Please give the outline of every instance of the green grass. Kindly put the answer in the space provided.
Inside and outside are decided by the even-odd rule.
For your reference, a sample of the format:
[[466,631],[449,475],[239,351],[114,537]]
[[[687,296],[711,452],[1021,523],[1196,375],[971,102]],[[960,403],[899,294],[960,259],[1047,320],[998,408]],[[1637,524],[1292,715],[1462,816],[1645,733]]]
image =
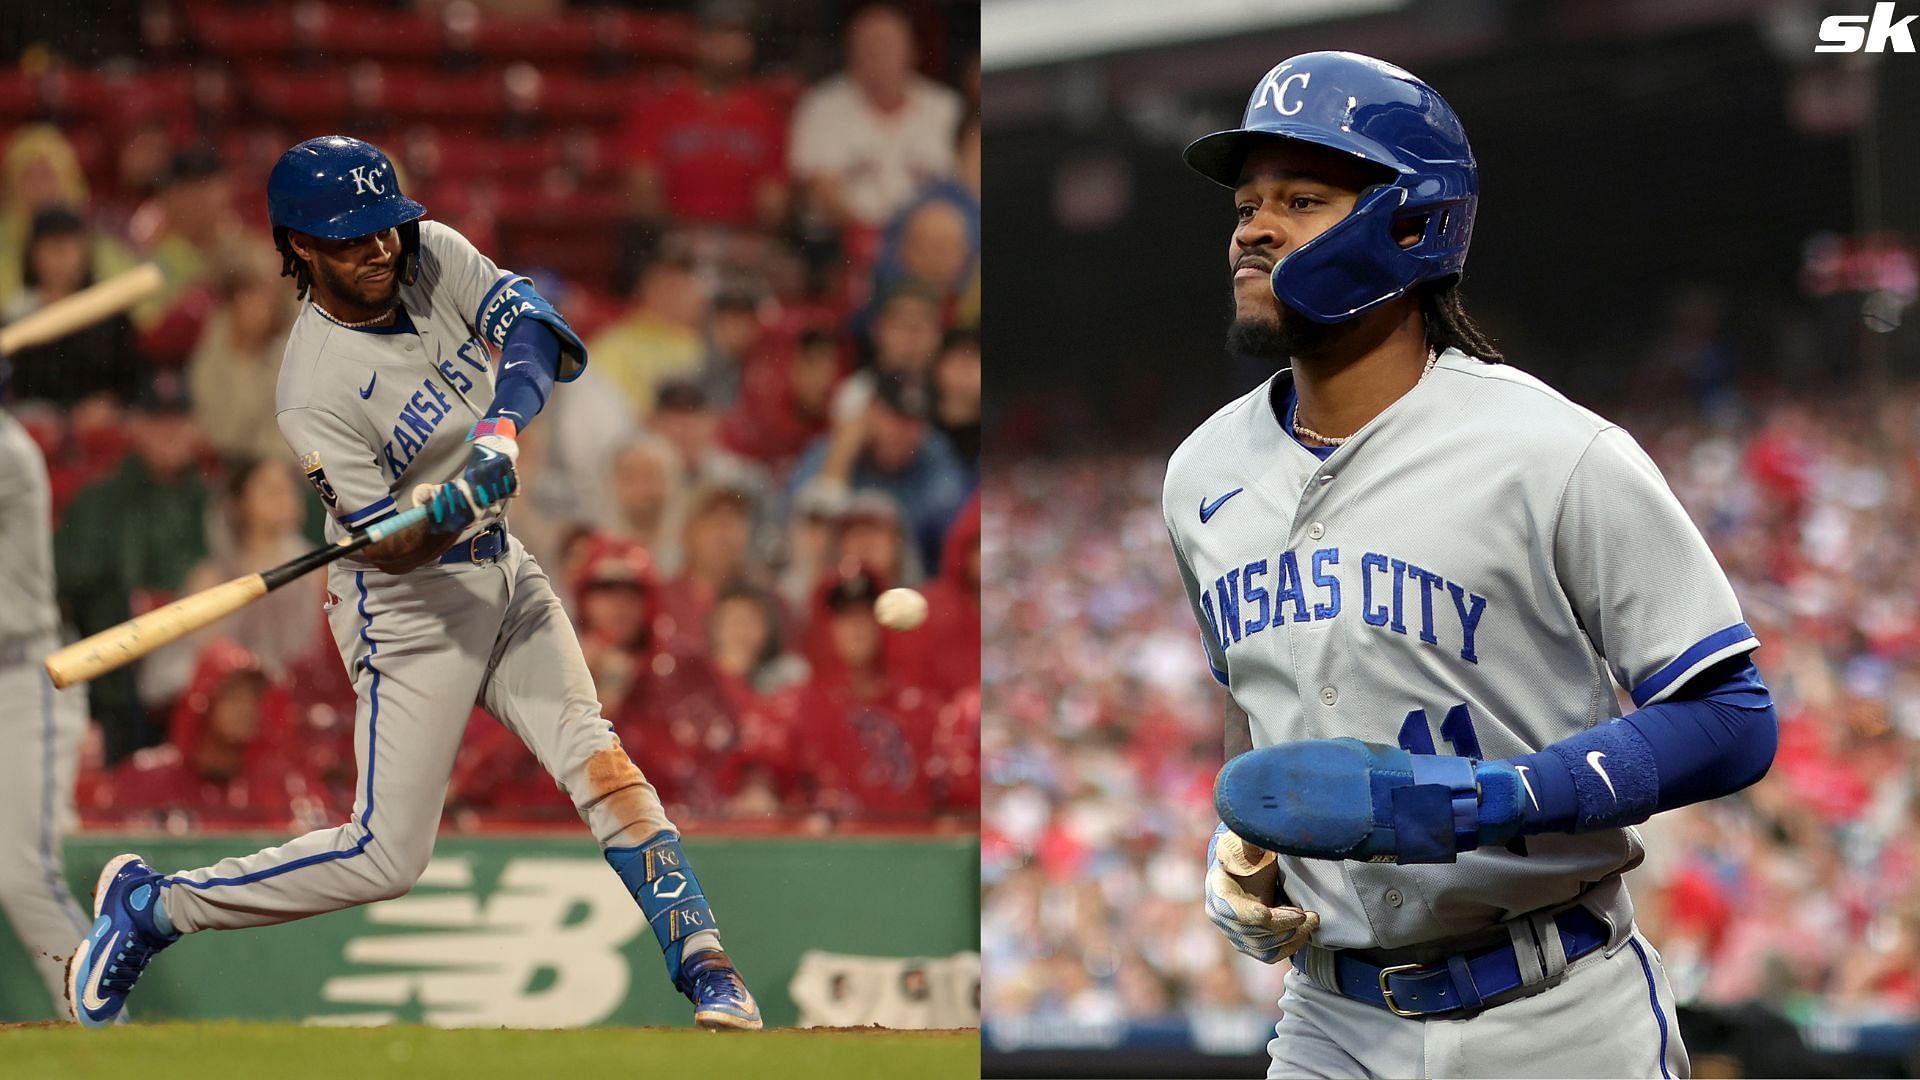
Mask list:
[[979,1076],[977,1031],[920,1032],[834,1029],[723,1033],[687,1029],[445,1030],[413,1026],[341,1028],[226,1022],[145,1024],[91,1031],[68,1025],[0,1026],[0,1078],[52,1078],[111,1077],[129,1080],[170,1077],[353,1080],[382,1077],[465,1080],[487,1077],[583,1080],[600,1077],[712,1080],[735,1077],[776,1077],[782,1080],[857,1080],[901,1077],[930,1080]]

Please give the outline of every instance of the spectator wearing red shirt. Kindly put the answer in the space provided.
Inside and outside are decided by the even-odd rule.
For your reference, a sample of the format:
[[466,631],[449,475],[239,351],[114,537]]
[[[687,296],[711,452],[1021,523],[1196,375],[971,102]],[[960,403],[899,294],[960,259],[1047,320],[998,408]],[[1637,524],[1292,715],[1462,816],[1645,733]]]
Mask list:
[[694,70],[637,107],[628,118],[621,139],[634,211],[642,220],[655,221],[670,217],[681,221],[743,227],[776,228],[785,217],[787,205],[785,120],[766,92],[748,79],[754,51],[749,7],[738,0],[710,0],[701,7]]
[[929,605],[928,618],[918,629],[888,636],[889,660],[909,683],[923,687],[943,701],[978,688],[980,673],[980,566],[981,512],[980,497],[977,491],[957,516],[945,539],[939,576],[920,588]]
[[740,777],[732,762],[742,745],[738,706],[711,663],[703,656],[656,652],[645,670],[638,672],[629,692],[611,716],[617,734],[633,751],[670,815],[683,821],[688,817],[710,819],[728,815],[731,787]]
[[603,714],[609,714],[645,674],[674,631],[662,614],[661,593],[648,554],[641,546],[615,538],[600,536],[586,541],[592,548],[583,561],[583,571],[575,584],[576,620],[581,647],[598,693]]
[[223,638],[204,649],[190,684],[171,716],[170,742],[141,751],[115,770],[98,794],[96,808],[124,821],[149,820],[175,830],[228,826],[314,829],[335,817],[335,809],[326,805],[323,788],[296,755],[286,693],[267,679],[256,656],[237,643]]
[[830,405],[841,368],[841,352],[837,340],[826,330],[808,329],[788,348],[772,347],[759,350],[743,365],[741,398],[733,409],[721,421],[720,440],[736,453],[747,456],[783,474],[814,439],[827,432]]
[[561,792],[554,780],[520,738],[484,710],[473,709],[452,771],[447,803],[453,819],[464,828],[472,824],[470,814],[486,814],[496,825],[503,819],[521,823],[539,823],[575,820],[577,813],[571,800]]
[[784,805],[797,804],[802,796],[788,691],[807,677],[806,664],[784,651],[781,630],[783,615],[779,601],[767,591],[752,585],[738,585],[721,594],[707,620],[707,645],[711,674],[732,711],[738,733],[737,740],[718,777],[729,801],[728,814],[734,817],[775,816]]
[[936,809],[937,793],[925,774],[935,723],[933,698],[919,687],[903,685],[889,667],[873,605],[882,587],[871,575],[859,574],[822,583],[806,641],[813,676],[796,697],[798,733],[816,808],[834,817],[881,821],[923,820]]

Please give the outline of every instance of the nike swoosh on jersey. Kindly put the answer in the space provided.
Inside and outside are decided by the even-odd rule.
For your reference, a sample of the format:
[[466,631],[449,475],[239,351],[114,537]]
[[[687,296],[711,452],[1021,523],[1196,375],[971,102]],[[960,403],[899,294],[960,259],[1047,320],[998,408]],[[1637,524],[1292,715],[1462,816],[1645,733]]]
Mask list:
[[117,932],[111,936],[94,952],[93,957],[95,962],[91,976],[83,988],[81,998],[83,1006],[90,1010],[99,1010],[108,1006],[109,1002],[99,997],[98,991],[101,981],[114,953],[114,948],[121,933]]
[[1609,775],[1599,761],[1606,755],[1602,751],[1591,751],[1586,756],[1586,761],[1600,776],[1606,784],[1610,792],[1617,802],[1617,793]]
[[370,398],[377,380],[377,371],[370,380],[366,387],[358,391],[363,400]]
[[1515,766],[1516,771],[1519,775],[1530,801],[1537,813],[1540,809],[1540,805],[1527,775],[1531,768],[1527,766]]
[[1244,488],[1237,488],[1220,496],[1209,504],[1204,498],[1199,510],[1200,521],[1203,525],[1208,523],[1212,516],[1221,508],[1224,503],[1244,490]]

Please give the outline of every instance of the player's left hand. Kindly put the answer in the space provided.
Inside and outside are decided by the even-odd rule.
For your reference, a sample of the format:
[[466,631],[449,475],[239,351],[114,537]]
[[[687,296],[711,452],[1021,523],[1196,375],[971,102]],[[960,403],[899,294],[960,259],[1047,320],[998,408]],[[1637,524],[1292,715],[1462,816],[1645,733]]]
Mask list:
[[1503,843],[1519,834],[1523,785],[1512,765],[1451,756],[1415,755],[1399,748],[1342,738],[1287,743],[1243,753],[1227,763],[1216,779],[1215,801],[1222,820],[1234,833],[1264,849],[1301,857],[1408,863],[1453,862],[1459,852]]
[[484,513],[490,510],[498,512],[501,506],[517,489],[517,429],[510,419],[501,419],[478,423],[470,434],[469,456],[461,477],[469,489],[477,510]]

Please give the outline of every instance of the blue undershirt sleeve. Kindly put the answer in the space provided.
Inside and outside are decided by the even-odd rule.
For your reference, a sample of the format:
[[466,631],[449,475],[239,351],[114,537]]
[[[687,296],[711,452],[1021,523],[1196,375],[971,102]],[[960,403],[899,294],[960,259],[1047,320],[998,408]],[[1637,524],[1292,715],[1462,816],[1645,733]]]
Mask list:
[[1584,832],[1636,824],[1658,812],[1727,795],[1755,783],[1768,772],[1777,748],[1778,728],[1773,703],[1748,653],[1705,669],[1670,698],[1551,745],[1539,752],[1507,760],[1523,774],[1529,794],[1522,801],[1522,833]]
[[511,419],[517,429],[523,430],[544,406],[556,381],[561,359],[561,341],[554,331],[538,320],[524,319],[515,322],[509,331],[502,351],[500,373],[496,381],[494,398],[486,413],[486,419],[505,417]]

